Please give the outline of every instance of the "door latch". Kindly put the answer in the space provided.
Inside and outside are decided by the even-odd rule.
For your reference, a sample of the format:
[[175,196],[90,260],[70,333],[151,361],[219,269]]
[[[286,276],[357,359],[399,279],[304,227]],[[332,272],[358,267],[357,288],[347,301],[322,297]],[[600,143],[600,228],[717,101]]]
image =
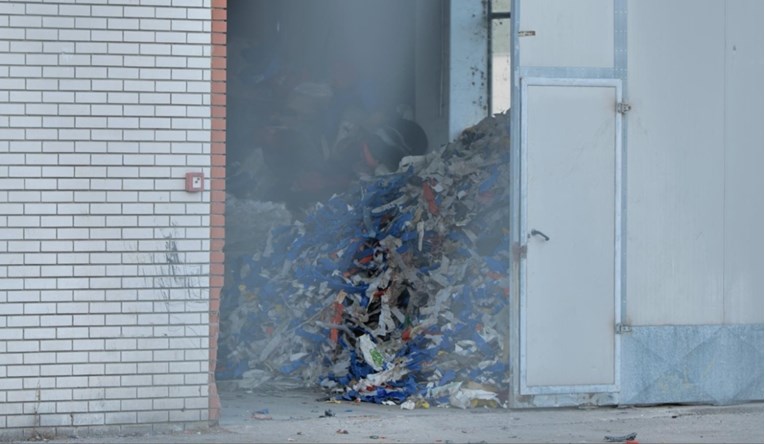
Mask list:
[[625,334],[630,333],[632,332],[632,328],[630,325],[619,323],[617,323],[616,326],[615,331],[616,329],[616,334]]

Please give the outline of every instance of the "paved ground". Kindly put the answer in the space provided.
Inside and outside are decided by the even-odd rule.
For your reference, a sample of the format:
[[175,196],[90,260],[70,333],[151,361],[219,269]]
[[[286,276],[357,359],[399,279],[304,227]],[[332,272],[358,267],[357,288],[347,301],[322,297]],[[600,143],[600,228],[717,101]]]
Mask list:
[[[322,442],[389,443],[538,442],[604,442],[604,435],[624,435],[635,431],[640,443],[658,442],[675,443],[763,442],[763,403],[754,403],[732,406],[668,406],[633,408],[618,408],[610,407],[583,409],[501,410],[479,409],[467,410],[434,408],[430,409],[402,410],[398,407],[348,403],[334,404],[315,400],[321,395],[304,391],[273,394],[222,393],[223,410],[220,427],[206,432],[187,432],[171,435],[100,438],[93,437],[54,442],[69,443],[175,443],[243,443],[278,442],[311,443]],[[329,408],[335,416],[321,418]]]

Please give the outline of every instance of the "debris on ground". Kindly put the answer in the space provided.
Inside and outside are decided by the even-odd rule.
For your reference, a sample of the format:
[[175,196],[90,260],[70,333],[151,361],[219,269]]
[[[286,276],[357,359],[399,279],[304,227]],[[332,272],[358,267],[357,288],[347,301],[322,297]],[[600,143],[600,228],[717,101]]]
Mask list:
[[238,379],[242,390],[266,385],[288,388],[320,386],[339,399],[411,406],[498,407],[505,405],[509,384],[508,321],[510,249],[509,230],[509,116],[500,114],[464,131],[457,140],[424,156],[404,158],[396,173],[365,178],[355,188],[315,205],[304,217],[289,224],[271,226],[262,248],[241,256],[223,296],[217,379]]
[[604,441],[611,442],[621,442],[634,441],[637,436],[637,432],[635,432],[624,435],[615,436],[611,435],[607,435],[604,437]]

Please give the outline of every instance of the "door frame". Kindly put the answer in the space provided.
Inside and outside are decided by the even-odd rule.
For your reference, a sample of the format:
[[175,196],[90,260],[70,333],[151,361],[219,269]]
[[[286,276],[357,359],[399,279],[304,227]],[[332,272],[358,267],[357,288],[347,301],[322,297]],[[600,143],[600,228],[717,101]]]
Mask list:
[[523,251],[527,248],[527,186],[527,166],[528,140],[527,129],[528,113],[526,100],[529,86],[590,87],[610,87],[615,89],[614,117],[615,121],[614,144],[614,205],[614,304],[614,384],[562,386],[537,386],[531,387],[527,386],[526,361],[526,306],[527,302],[526,261],[525,255],[520,256],[519,267],[520,324],[519,328],[520,352],[519,372],[520,376],[519,390],[521,395],[533,395],[618,392],[620,388],[621,339],[616,327],[621,324],[622,306],[621,308],[623,272],[622,261],[622,200],[623,196],[622,143],[622,114],[616,111],[616,105],[622,101],[622,79],[601,79],[522,77],[520,87],[520,175],[519,242]]

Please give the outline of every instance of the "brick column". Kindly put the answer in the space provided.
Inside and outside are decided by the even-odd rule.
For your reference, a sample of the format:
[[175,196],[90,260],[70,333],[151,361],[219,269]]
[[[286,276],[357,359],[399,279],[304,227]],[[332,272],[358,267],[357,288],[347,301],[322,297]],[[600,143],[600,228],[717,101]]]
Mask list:
[[211,112],[211,211],[210,289],[209,354],[209,419],[216,422],[220,416],[220,402],[215,381],[215,373],[217,358],[217,343],[219,332],[219,312],[221,291],[224,280],[224,257],[223,248],[225,240],[225,220],[226,128],[226,43],[227,21],[227,0],[212,0],[212,9]]

